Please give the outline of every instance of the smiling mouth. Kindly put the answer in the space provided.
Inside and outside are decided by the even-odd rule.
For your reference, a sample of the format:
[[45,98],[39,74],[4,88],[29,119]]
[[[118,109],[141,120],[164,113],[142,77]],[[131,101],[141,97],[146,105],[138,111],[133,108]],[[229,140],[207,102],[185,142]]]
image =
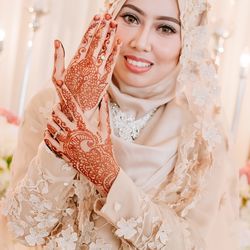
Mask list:
[[125,56],[125,59],[129,65],[140,68],[150,68],[153,64],[154,63],[146,62],[144,60],[144,62],[140,60],[137,60],[131,57]]

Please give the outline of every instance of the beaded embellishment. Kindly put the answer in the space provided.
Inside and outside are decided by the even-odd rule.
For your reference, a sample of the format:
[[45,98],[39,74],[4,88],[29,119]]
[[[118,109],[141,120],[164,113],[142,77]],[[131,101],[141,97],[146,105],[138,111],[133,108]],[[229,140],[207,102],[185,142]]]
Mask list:
[[147,124],[154,114],[156,112],[157,108],[154,109],[140,118],[136,120],[134,115],[128,112],[122,112],[117,104],[113,103],[110,103],[111,111],[111,115],[113,127],[115,135],[123,139],[128,142],[132,142],[139,136],[140,132]]

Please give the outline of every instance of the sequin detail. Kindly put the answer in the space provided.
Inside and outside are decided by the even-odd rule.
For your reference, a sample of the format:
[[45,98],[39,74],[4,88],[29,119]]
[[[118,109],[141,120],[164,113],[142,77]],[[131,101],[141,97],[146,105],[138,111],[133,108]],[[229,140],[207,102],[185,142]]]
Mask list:
[[138,119],[136,119],[134,115],[128,112],[122,112],[118,105],[114,103],[110,103],[111,111],[111,115],[113,126],[114,132],[116,136],[120,137],[126,141],[131,142],[138,138],[139,135],[141,130],[145,127],[150,120],[154,114],[156,112],[157,108],[154,109],[142,117]]

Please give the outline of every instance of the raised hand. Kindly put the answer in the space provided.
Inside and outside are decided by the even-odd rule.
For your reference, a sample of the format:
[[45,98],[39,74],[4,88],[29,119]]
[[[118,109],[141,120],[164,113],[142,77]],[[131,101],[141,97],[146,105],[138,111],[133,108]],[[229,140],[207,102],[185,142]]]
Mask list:
[[100,104],[99,113],[99,123],[96,128],[93,128],[84,117],[84,115],[80,107],[70,92],[64,84],[58,90],[65,104],[69,108],[72,121],[62,112],[60,105],[56,106],[52,113],[52,119],[48,123],[44,139],[47,146],[57,155],[62,158],[78,171],[84,175],[95,185],[102,195],[106,195],[109,191],[120,169],[115,160],[113,154],[112,145],[110,135],[111,130],[109,120],[108,97],[106,94]]
[[[105,17],[95,16],[83,38],[77,51],[74,57],[65,71],[64,61],[65,53],[61,42],[57,40],[55,42],[55,60],[52,80],[57,87],[65,84],[74,97],[81,109],[85,111],[93,109],[97,106],[105,92],[111,79],[116,60],[121,44],[120,39],[116,40],[116,33],[117,25],[114,20],[113,21],[108,13],[103,16]],[[62,110],[68,110],[61,98]],[[64,112],[69,114],[69,111]]]

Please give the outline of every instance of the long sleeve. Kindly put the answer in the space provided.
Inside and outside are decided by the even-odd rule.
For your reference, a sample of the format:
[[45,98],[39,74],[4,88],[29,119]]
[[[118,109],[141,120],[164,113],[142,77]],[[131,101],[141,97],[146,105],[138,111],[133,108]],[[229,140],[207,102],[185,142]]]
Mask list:
[[[106,200],[99,200],[95,205],[95,211],[115,227],[115,235],[130,246],[130,249],[154,249],[177,250],[201,249],[208,250],[234,250],[238,249],[235,230],[237,214],[237,191],[236,187],[237,183],[237,175],[231,175],[232,172],[226,159],[218,158],[206,181],[207,184],[198,203],[189,212],[186,216],[179,216],[162,200],[156,200],[145,193],[136,186],[126,173],[121,170],[110,191]],[[220,155],[225,156],[225,154]]]
[[65,162],[54,155],[43,142],[43,134],[46,127],[46,117],[49,113],[55,102],[55,98],[52,91],[46,91],[36,96],[35,96],[28,106],[20,129],[17,148],[13,158],[11,184],[4,202],[4,215],[7,216],[8,225],[17,238],[24,244],[30,246],[40,245],[45,243],[47,238],[52,234],[53,230],[56,231],[56,226],[60,225],[60,220],[67,213],[70,201],[70,193],[72,189],[73,180],[76,175],[76,171],[65,164]]

